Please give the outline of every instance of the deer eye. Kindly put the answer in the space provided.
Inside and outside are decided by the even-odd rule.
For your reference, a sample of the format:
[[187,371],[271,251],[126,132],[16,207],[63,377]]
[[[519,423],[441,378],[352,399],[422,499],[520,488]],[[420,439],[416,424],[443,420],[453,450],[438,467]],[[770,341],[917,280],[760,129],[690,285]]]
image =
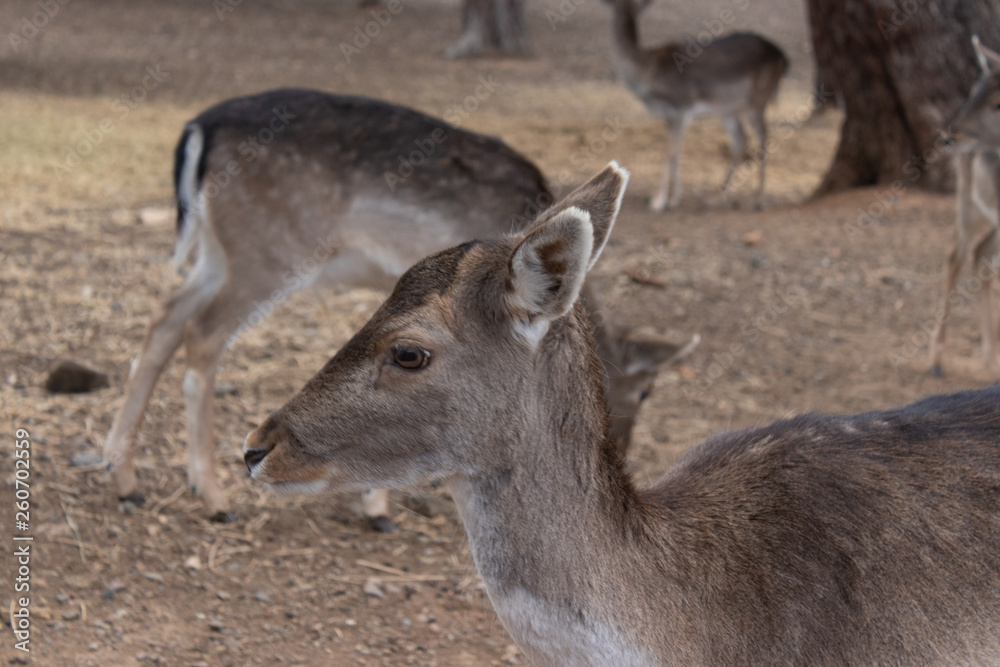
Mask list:
[[396,344],[391,349],[391,353],[395,364],[400,367],[407,370],[417,370],[423,368],[429,363],[431,353],[416,346],[405,344]]
[[639,396],[639,401],[642,402],[646,400],[649,396],[651,391],[647,390],[642,390]]

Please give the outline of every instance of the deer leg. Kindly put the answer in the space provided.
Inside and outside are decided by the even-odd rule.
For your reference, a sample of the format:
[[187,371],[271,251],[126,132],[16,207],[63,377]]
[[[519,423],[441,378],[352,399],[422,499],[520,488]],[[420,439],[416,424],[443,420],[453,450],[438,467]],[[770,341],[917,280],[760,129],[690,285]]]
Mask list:
[[445,51],[445,59],[459,59],[481,55],[490,40],[487,35],[492,14],[492,7],[489,0],[465,0],[463,4],[462,21],[462,32],[458,40]]
[[992,290],[994,281],[997,277],[997,266],[1000,261],[1000,233],[995,226],[974,248],[973,254],[976,276],[982,280],[983,284],[981,291],[982,309],[981,313],[982,321],[982,351],[986,370],[992,372],[996,370],[996,345],[997,333],[993,310]]
[[667,141],[667,148],[662,170],[660,187],[659,191],[650,204],[650,209],[655,212],[661,212],[667,208],[675,208],[680,202],[682,188],[679,171],[679,159],[682,147],[683,135],[689,123],[689,117],[685,115],[680,117],[668,117],[666,121]]
[[934,332],[931,339],[930,350],[930,373],[936,377],[942,376],[941,362],[946,336],[946,329],[950,316],[952,301],[952,295],[955,291],[959,274],[967,256],[967,231],[970,213],[972,209],[971,198],[971,180],[972,154],[960,154],[956,159],[957,188],[956,199],[956,232],[955,243],[947,259],[944,274],[944,286],[941,303],[936,314],[937,318]]
[[729,186],[736,169],[741,165],[746,156],[747,140],[740,120],[738,116],[726,116],[723,120],[724,125],[730,138],[731,156],[732,160],[720,189],[721,195],[724,202],[727,199]]
[[930,372],[935,378],[943,375],[941,363],[946,335],[946,329],[950,316],[952,302],[951,298],[955,291],[959,275],[967,253],[967,245],[964,238],[956,242],[948,256],[944,274],[944,287],[940,306],[938,310],[935,328],[931,341],[930,352]]
[[169,360],[180,345],[186,323],[204,304],[211,296],[206,290],[204,285],[190,279],[163,307],[161,311],[149,327],[139,355],[133,363],[125,389],[125,401],[116,414],[103,448],[104,458],[112,473],[119,497],[140,503],[145,501],[138,492],[133,460],[134,446],[147,404],[155,384]]
[[751,109],[748,115],[751,128],[755,134],[760,152],[759,171],[759,179],[756,197],[755,208],[758,210],[762,209],[764,204],[764,191],[765,173],[769,152],[766,146],[767,138],[767,126],[763,108],[759,109]]
[[384,489],[371,489],[364,492],[362,496],[362,504],[363,512],[373,529],[380,532],[392,532],[396,530],[396,525],[388,518],[388,491]]
[[241,320],[251,312],[251,305],[266,297],[268,290],[247,281],[230,279],[214,298],[188,326],[184,339],[187,358],[187,366],[183,384],[188,431],[188,484],[204,503],[208,514],[215,521],[228,522],[236,518],[229,512],[227,500],[218,480],[213,434],[214,390],[218,366],[233,334],[237,329]]

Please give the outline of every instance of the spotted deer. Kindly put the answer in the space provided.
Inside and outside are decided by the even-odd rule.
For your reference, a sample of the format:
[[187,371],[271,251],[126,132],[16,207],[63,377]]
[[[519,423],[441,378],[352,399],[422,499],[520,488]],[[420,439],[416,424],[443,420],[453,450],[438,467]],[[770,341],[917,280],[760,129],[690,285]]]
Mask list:
[[997,325],[993,314],[992,295],[993,284],[1000,272],[1000,54],[981,44],[975,35],[971,40],[981,74],[968,97],[944,131],[945,139],[954,153],[957,178],[955,240],[946,262],[942,297],[930,349],[931,374],[942,376],[941,364],[948,321],[955,298],[958,278],[969,254],[969,243],[977,216],[987,229],[972,247],[973,266],[982,285],[980,291],[981,303],[982,351],[987,372],[995,372],[997,367],[996,355]]
[[651,210],[658,212],[680,205],[682,190],[679,162],[684,134],[693,118],[710,115],[721,117],[730,139],[732,160],[720,190],[725,199],[734,173],[746,157],[747,141],[741,118],[745,116],[756,136],[760,148],[759,181],[756,196],[756,207],[763,206],[765,169],[768,155],[765,107],[775,97],[779,83],[788,68],[788,61],[781,49],[765,38],[753,33],[734,33],[718,37],[703,47],[695,41],[696,50],[689,50],[684,43],[670,43],[647,50],[640,46],[637,16],[652,0],[606,0],[613,7],[613,39],[612,62],[617,75],[653,114],[666,120],[667,146],[659,190],[650,203]]
[[499,618],[533,665],[917,665],[1000,664],[1000,387],[930,398],[900,409],[849,416],[803,415],[760,428],[715,435],[693,450],[650,489],[636,489],[610,432],[602,398],[602,374],[586,313],[577,298],[585,277],[607,242],[626,185],[627,173],[614,164],[540,216],[532,230],[499,239],[469,242],[432,256],[411,267],[369,322],[288,402],[248,436],[243,451],[253,479],[284,491],[407,485],[426,479],[445,480],[462,518],[476,566]]
[[[212,425],[215,379],[220,360],[231,339],[243,329],[256,324],[290,294],[311,284],[386,289],[414,262],[429,253],[472,238],[498,236],[528,224],[534,211],[554,201],[536,167],[497,139],[453,128],[443,121],[406,108],[375,100],[303,90],[279,90],[221,102],[187,124],[177,146],[174,170],[178,211],[175,262],[181,268],[192,255],[193,263],[182,284],[160,309],[150,324],[104,446],[120,498],[142,502],[133,463],[134,444],[153,386],[179,345],[185,345],[187,366],[183,383],[188,430],[188,482],[204,502],[210,516],[220,521],[233,519],[216,475]],[[618,436],[626,443],[640,404],[658,370],[689,352],[692,345],[679,346],[661,338],[642,338],[601,318],[596,334],[608,373],[609,403]],[[366,493],[362,507],[376,528],[390,529],[385,491]]]

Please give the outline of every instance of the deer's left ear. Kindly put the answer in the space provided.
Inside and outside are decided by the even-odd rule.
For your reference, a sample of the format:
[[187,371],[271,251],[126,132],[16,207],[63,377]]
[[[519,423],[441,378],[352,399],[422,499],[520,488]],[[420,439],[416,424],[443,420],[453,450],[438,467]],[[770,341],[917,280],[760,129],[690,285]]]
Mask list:
[[576,300],[590,264],[594,241],[594,232],[589,213],[580,209],[572,207],[564,210],[529,234],[514,250],[508,262],[509,280],[507,307],[514,321],[515,332],[534,348],[548,330],[548,323],[566,314]]
[[981,42],[977,34],[971,37],[972,44],[981,73],[987,75],[1000,70],[1000,54],[985,46]]
[[540,226],[569,209],[575,207],[588,213],[593,227],[594,242],[588,270],[594,265],[604,248],[619,211],[629,178],[629,172],[613,160],[606,168],[541,214],[535,224]]
[[508,262],[509,278],[506,305],[513,319],[516,333],[534,348],[544,336],[550,322],[565,315],[575,303],[587,273],[599,257],[606,243],[618,212],[629,174],[613,162],[607,168],[542,215],[536,228],[528,234],[514,250]]

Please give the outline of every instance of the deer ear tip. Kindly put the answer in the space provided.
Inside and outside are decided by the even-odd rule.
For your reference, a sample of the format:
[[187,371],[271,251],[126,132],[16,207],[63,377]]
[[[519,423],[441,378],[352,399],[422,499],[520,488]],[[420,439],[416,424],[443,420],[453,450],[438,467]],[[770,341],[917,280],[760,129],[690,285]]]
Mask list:
[[619,175],[622,179],[626,185],[630,177],[630,173],[627,169],[623,167],[615,160],[611,160],[608,165],[608,168]]

